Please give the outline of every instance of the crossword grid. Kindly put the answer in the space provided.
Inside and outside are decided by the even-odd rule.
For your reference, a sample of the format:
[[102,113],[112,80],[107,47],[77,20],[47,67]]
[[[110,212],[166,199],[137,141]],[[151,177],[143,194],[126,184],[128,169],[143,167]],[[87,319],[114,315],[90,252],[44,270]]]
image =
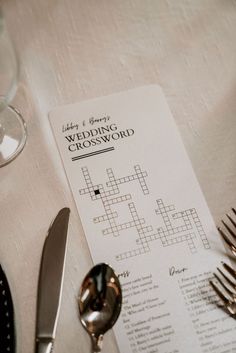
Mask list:
[[107,187],[111,188],[111,190],[104,190],[103,184],[93,184],[87,167],[84,167],[81,169],[83,174],[86,185],[86,188],[80,189],[79,192],[82,195],[89,194],[92,201],[101,200],[104,208],[105,214],[98,216],[93,219],[94,223],[98,223],[108,221],[109,227],[103,230],[103,234],[106,235],[112,234],[114,236],[119,236],[121,231],[135,226],[134,222],[128,222],[121,224],[117,224],[116,220],[118,216],[117,212],[113,212],[111,207],[119,203],[126,201],[131,200],[131,194],[126,194],[121,196],[111,197],[120,193],[118,185],[137,180],[139,183],[142,191],[145,195],[149,193],[149,191],[145,181],[145,177],[147,177],[147,173],[142,171],[139,165],[134,166],[135,173],[128,176],[116,179],[113,172],[111,168],[106,170],[109,181],[106,184]]
[[[148,242],[158,239],[160,239],[164,247],[172,245],[178,243],[182,242],[186,242],[191,252],[194,253],[197,251],[196,246],[194,242],[194,238],[196,238],[196,232],[200,238],[205,249],[209,249],[210,245],[207,238],[199,218],[195,209],[190,209],[172,214],[170,218],[169,213],[175,210],[174,205],[164,206],[162,199],[158,199],[156,202],[158,207],[155,211],[157,215],[161,215],[165,226],[165,230],[161,227],[157,228],[157,234],[145,236],[145,240]],[[176,220],[181,219],[184,223],[180,226],[173,226],[171,220],[172,216],[172,220]],[[186,234],[181,234],[185,231],[194,230],[195,228],[195,232],[187,232]]]
[[139,238],[139,242],[141,246],[140,248],[134,249],[130,251],[125,252],[116,256],[116,258],[119,262],[119,260],[123,260],[127,258],[143,254],[150,251],[149,245],[148,244],[145,240],[145,234],[153,230],[152,226],[148,226],[142,227],[145,222],[144,218],[139,218],[137,211],[133,202],[128,204],[129,210],[133,220],[132,222],[132,226],[136,228]]
[[119,190],[118,187],[119,184],[121,184],[129,182],[134,180],[138,180],[144,195],[149,194],[149,191],[144,178],[147,177],[147,173],[146,172],[142,172],[140,166],[138,165],[136,165],[134,166],[135,174],[129,176],[116,179],[111,168],[107,169],[107,173],[110,181],[105,184],[109,187],[110,186],[114,187],[114,189]]
[[[198,235],[205,249],[209,249],[210,245],[196,211],[194,208],[189,209],[176,213],[174,205],[165,206],[161,198],[157,200],[157,208],[155,212],[157,216],[161,216],[164,227],[158,227],[155,233],[152,226],[147,226],[144,218],[140,218],[133,202],[127,202],[133,199],[130,194],[118,195],[120,192],[119,185],[126,183],[132,182],[137,180],[144,195],[150,194],[146,182],[147,172],[141,170],[140,165],[135,165],[134,168],[135,173],[121,178],[116,178],[111,168],[106,169],[107,176],[109,181],[106,182],[106,186],[110,190],[105,190],[103,184],[93,184],[87,167],[81,168],[86,185],[86,187],[79,190],[80,195],[89,194],[92,201],[100,200],[104,208],[104,214],[93,218],[94,223],[108,222],[108,227],[102,230],[103,236],[111,235],[115,237],[120,236],[121,232],[131,228],[135,229],[137,237],[135,243],[137,248],[121,253],[115,257],[118,261],[143,254],[150,251],[149,243],[155,240],[160,240],[163,247],[181,243],[186,243],[191,253],[195,253],[197,250],[195,242]],[[117,212],[112,209],[115,205],[126,202],[131,220],[123,223],[118,223],[117,220],[119,216]]]

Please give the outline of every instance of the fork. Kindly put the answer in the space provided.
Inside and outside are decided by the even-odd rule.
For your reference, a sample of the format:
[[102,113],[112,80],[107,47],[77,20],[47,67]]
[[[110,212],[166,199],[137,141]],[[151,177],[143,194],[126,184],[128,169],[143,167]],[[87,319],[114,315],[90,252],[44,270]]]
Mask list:
[[[224,273],[221,269],[217,267],[218,273],[219,271],[220,276],[215,273],[214,274],[217,281],[216,283],[210,280],[210,284],[218,296],[224,304],[224,307],[228,313],[236,318],[236,271],[231,266],[226,263],[222,262],[223,267],[227,274],[230,274],[230,277]],[[223,219],[222,222],[224,229],[218,226],[217,228],[220,234],[229,248],[234,257],[236,258],[236,221],[232,218],[230,214],[225,214],[230,224],[230,227]],[[236,212],[235,208],[231,208],[232,212],[236,217]],[[232,289],[228,288],[231,287]]]
[[[228,313],[236,318],[236,270],[234,270],[231,266],[224,262],[222,262],[222,265],[227,274],[227,276],[218,266],[217,269],[221,276],[220,276],[215,273],[214,274],[215,277],[217,281],[217,283],[216,283],[211,280],[209,281],[211,285],[215,292],[224,304],[223,306],[228,312]],[[228,288],[231,287],[232,289]],[[229,273],[230,277],[228,275]]]
[[[231,228],[223,219],[222,222],[222,223],[227,231],[226,233],[221,227],[217,227],[218,230],[220,234],[229,248],[235,258],[236,256],[236,244],[235,246],[236,240],[236,221],[232,218],[230,214],[226,214],[226,216],[231,224]],[[231,208],[232,212],[236,217],[236,212],[235,208]],[[233,225],[233,230],[232,228]]]

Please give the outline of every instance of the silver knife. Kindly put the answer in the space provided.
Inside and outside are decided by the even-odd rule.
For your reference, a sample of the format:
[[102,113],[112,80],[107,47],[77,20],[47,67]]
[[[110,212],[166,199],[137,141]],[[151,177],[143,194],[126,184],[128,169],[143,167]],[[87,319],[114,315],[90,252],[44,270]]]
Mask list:
[[42,255],[38,286],[37,312],[36,323],[36,344],[35,353],[50,353],[53,348],[53,343],[55,339],[61,299],[65,263],[65,259],[67,242],[67,232],[70,212],[69,208],[62,208],[49,228],[48,233],[45,241]]

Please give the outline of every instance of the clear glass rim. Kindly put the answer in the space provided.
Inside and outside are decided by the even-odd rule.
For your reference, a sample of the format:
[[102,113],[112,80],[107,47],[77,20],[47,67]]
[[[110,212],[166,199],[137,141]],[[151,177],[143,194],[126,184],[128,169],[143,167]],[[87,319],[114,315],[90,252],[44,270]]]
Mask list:
[[22,151],[26,143],[28,133],[27,132],[27,126],[25,121],[23,118],[21,113],[14,107],[10,105],[8,105],[6,109],[8,109],[12,110],[14,114],[16,114],[22,126],[23,131],[22,138],[19,143],[14,153],[12,153],[9,157],[4,163],[0,164],[0,168],[5,166],[7,165],[15,159]]

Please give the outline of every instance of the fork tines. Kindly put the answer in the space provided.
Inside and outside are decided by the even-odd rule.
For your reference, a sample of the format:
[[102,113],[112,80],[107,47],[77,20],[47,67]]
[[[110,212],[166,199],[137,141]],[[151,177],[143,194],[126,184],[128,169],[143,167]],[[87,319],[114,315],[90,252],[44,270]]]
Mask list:
[[236,212],[235,208],[232,208],[231,210],[234,217],[234,218],[230,214],[226,214],[226,215],[228,222],[222,220],[222,225],[223,223],[224,228],[220,227],[217,227],[218,230],[220,234],[229,248],[233,255],[236,257],[236,220],[234,219],[235,217],[236,219]]
[[224,305],[224,307],[232,316],[236,316],[236,270],[234,270],[231,266],[226,263],[222,262],[223,267],[227,274],[227,275],[219,268],[217,268],[218,272],[219,272],[220,276],[215,273],[214,274],[216,281],[210,281],[210,283],[215,292],[219,298],[220,298]]
[[[230,314],[236,318],[236,270],[226,263],[222,262],[223,267],[223,271],[219,268],[217,268],[219,275],[215,273],[214,274],[216,281],[209,281],[212,287],[217,295],[221,300],[223,302],[223,306]],[[220,234],[229,248],[234,257],[236,258],[236,209],[232,208],[230,213],[226,214],[226,220],[221,221],[223,226],[217,228]]]

